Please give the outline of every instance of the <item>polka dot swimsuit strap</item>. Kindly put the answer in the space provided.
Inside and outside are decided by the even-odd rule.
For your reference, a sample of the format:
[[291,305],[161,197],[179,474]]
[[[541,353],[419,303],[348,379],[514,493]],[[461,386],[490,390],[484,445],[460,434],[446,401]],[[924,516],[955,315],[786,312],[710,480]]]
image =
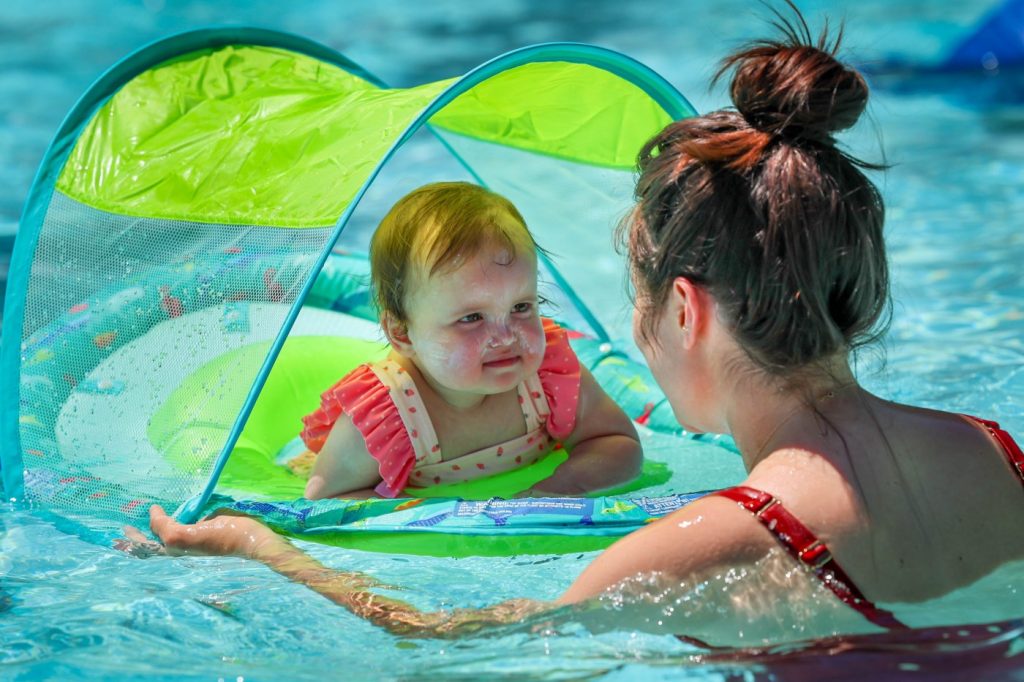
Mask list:
[[550,407],[538,376],[534,374],[518,385],[517,389],[519,402],[526,425],[527,432],[532,432],[544,426],[550,415]]
[[442,460],[439,441],[419,391],[408,372],[397,363],[388,358],[372,367],[383,383],[389,387],[391,397],[397,408],[413,446],[417,465],[428,463],[436,463]]

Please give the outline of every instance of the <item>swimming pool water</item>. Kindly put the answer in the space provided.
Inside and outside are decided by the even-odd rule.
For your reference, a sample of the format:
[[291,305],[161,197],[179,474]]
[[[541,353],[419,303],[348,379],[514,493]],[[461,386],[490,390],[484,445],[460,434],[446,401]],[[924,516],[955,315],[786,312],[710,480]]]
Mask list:
[[[320,679],[324,677],[376,678],[728,679],[894,673],[971,678],[1023,679],[1024,635],[1012,629],[956,648],[948,639],[869,656],[870,648],[830,660],[821,651],[796,648],[786,664],[769,658],[706,661],[674,638],[611,626],[592,632],[570,619],[547,628],[542,623],[455,642],[403,641],[379,631],[260,566],[236,560],[198,558],[137,560],[103,545],[117,529],[91,519],[60,519],[23,511],[0,511],[0,679]],[[622,50],[663,73],[703,112],[726,102],[721,88],[708,93],[705,85],[719,58],[743,40],[765,34],[746,0],[680,3],[662,0],[634,3],[521,0],[499,4],[459,2],[354,4],[326,2],[120,2],[61,0],[44,4],[18,1],[0,6],[0,159],[0,270],[34,171],[60,119],[94,77],[118,59],[153,38],[212,23],[246,23],[293,31],[333,46],[390,82],[405,85],[455,75],[508,49],[546,40],[581,40]],[[892,170],[877,177],[888,205],[887,233],[893,272],[894,322],[881,348],[861,353],[858,370],[868,387],[893,399],[979,414],[1024,435],[1024,238],[1018,219],[1024,209],[1024,105],[1001,97],[981,73],[940,78],[908,75],[877,78],[870,117],[844,139],[855,152],[879,161],[879,135]],[[306,545],[331,566],[360,568],[403,588],[402,597],[424,607],[475,606],[522,595],[553,599],[577,576],[593,555],[446,560],[383,555]],[[847,20],[846,56],[875,66],[894,56],[922,64],[936,63],[990,6],[934,0],[846,2],[801,2],[812,21],[823,12]],[[681,447],[658,440],[655,457],[682,457],[708,481],[726,480],[739,471],[729,453],[697,444]],[[1024,576],[1012,567],[983,589],[1003,595],[1004,613],[972,613],[969,605],[934,617],[962,622],[1024,615],[1024,599],[1014,588]]]

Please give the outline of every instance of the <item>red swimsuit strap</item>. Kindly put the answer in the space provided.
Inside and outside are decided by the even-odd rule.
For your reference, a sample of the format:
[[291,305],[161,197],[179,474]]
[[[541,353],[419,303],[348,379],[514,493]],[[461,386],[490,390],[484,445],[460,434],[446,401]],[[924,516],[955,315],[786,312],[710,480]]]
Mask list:
[[963,416],[985,428],[998,442],[1002,448],[1011,466],[1016,472],[1021,479],[1022,485],[1024,485],[1024,453],[1021,448],[1013,439],[1010,434],[1001,428],[997,422],[983,419],[969,415],[964,414]]
[[841,600],[873,623],[889,630],[907,629],[906,625],[897,620],[893,613],[877,606],[868,600],[835,560],[827,546],[794,516],[785,509],[778,499],[765,492],[745,486],[738,486],[711,493],[732,500],[754,515],[758,520],[795,559],[812,572]]

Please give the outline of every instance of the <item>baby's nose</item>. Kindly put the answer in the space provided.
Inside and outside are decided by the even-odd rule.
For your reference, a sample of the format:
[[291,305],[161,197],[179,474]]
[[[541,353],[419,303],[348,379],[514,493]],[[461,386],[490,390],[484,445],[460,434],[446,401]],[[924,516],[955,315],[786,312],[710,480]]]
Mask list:
[[509,345],[515,341],[515,334],[508,320],[498,320],[491,325],[490,334],[491,343],[496,346]]

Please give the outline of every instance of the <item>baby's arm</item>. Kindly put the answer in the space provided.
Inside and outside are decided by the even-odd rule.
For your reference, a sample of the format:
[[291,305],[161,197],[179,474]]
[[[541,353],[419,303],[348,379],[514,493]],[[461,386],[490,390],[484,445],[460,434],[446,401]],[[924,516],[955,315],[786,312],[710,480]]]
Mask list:
[[578,495],[615,487],[634,479],[640,474],[642,463],[642,451],[636,431],[630,419],[600,386],[586,368],[581,367],[580,395],[575,428],[572,433],[563,443],[570,456],[551,476],[535,484],[531,490],[533,496],[545,494]]
[[334,424],[317,458],[305,490],[305,498],[310,499],[318,499],[337,496],[358,491],[354,496],[366,497],[368,492],[382,480],[380,475],[377,461],[369,454],[364,438],[347,415],[342,414]]

